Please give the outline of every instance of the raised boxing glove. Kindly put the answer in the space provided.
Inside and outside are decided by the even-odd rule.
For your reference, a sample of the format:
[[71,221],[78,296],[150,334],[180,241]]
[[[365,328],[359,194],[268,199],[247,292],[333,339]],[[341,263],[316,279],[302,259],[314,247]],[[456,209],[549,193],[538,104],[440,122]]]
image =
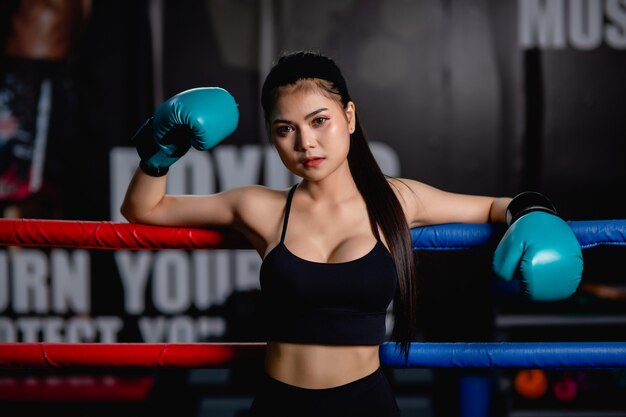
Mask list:
[[186,153],[192,146],[199,150],[207,150],[211,148],[233,132],[237,126],[239,114],[237,105],[234,99],[226,90],[216,87],[202,87],[184,91],[172,97],[157,107],[153,116],[146,121],[135,134],[132,140],[136,147],[141,160],[140,167],[146,174],[154,176],[161,176],[167,173],[170,166]]
[[495,274],[505,280],[519,279],[523,290],[530,299],[537,301],[553,301],[565,299],[575,292],[582,277],[583,259],[580,245],[568,224],[558,216],[552,203],[543,195],[533,192],[526,192],[518,195],[512,200],[507,209],[507,222],[508,228],[496,249],[493,260],[493,266]]

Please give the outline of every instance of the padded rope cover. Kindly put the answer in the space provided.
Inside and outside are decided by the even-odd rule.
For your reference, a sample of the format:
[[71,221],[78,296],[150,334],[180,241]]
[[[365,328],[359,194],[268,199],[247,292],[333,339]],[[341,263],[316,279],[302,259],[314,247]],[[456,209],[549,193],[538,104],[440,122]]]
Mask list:
[[0,245],[9,246],[38,246],[114,250],[202,249],[228,249],[249,248],[250,244],[238,233],[228,230],[176,227],[167,227],[125,223],[105,222],[26,219],[0,219]]
[[[132,368],[216,368],[232,366],[236,362],[247,360],[260,361],[265,351],[265,343],[200,343],[182,344],[150,343],[116,343],[112,344],[86,343],[77,344],[63,343],[2,343],[0,347],[0,369],[27,369]],[[626,342],[566,342],[544,343],[538,342],[516,343],[411,343],[408,362],[404,362],[404,357],[396,343],[386,342],[381,345],[380,358],[384,365],[392,367],[468,367],[491,368],[581,368],[626,368]]]
[[394,343],[387,343],[381,346],[380,356],[382,362],[391,367],[455,367],[504,368],[515,367],[549,369],[576,368],[626,368],[626,342],[527,342],[507,343],[412,343],[409,350],[409,357],[407,362]]
[[265,343],[192,343],[186,344],[162,343],[49,343],[0,343],[0,369],[58,369],[69,368],[73,369],[118,368],[152,368],[229,367],[236,361],[242,361],[247,359],[260,360],[265,350]]
[[[505,226],[501,224],[444,224],[440,225],[414,228],[411,230],[414,250],[463,250],[483,246],[496,245],[505,231]],[[571,221],[567,222],[583,249],[589,248],[601,245],[613,245],[626,246],[626,220],[595,220],[593,221]]]
[[[42,246],[116,250],[122,249],[133,250],[184,249],[233,249],[252,248],[243,236],[231,230],[226,230],[178,227],[166,227],[108,222],[19,219],[0,219],[0,245],[9,246]],[[505,230],[503,225],[481,224],[445,224],[440,225],[412,228],[413,250],[462,250],[484,246],[495,245]],[[568,222],[583,249],[601,245],[626,245],[626,220],[598,220],[596,221],[574,221]]]

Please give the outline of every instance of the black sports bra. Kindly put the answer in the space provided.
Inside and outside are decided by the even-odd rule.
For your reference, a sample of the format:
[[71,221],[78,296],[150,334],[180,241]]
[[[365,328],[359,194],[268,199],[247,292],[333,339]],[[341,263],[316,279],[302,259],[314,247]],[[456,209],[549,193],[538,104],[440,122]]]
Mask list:
[[384,341],[386,311],[395,294],[397,277],[393,259],[381,240],[375,222],[370,218],[377,241],[371,251],[358,259],[339,263],[323,263],[305,260],[291,253],[284,243],[292,199],[297,186],[293,186],[288,195],[280,243],[269,252],[264,259],[260,271],[260,280],[266,337],[270,341],[321,344],[351,344],[360,345],[379,344]]

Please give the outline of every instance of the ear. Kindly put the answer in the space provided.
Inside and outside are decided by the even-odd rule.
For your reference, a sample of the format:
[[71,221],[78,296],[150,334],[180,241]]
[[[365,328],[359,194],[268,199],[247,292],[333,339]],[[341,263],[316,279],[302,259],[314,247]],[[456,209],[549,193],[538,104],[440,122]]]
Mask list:
[[356,127],[356,107],[354,103],[355,102],[349,101],[346,105],[344,109],[349,126],[349,130],[351,134],[352,133],[354,132]]

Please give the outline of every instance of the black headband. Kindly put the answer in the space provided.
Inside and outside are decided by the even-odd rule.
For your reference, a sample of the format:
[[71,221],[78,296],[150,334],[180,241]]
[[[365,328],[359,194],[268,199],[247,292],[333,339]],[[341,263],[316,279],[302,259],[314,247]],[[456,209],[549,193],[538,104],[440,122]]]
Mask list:
[[336,64],[329,58],[318,54],[307,52],[300,52],[282,57],[276,65],[271,70],[266,78],[262,88],[261,100],[264,111],[268,112],[271,104],[272,94],[275,89],[281,86],[293,84],[302,79],[312,78],[325,80],[331,82],[341,97],[344,104],[351,100],[344,77]]

